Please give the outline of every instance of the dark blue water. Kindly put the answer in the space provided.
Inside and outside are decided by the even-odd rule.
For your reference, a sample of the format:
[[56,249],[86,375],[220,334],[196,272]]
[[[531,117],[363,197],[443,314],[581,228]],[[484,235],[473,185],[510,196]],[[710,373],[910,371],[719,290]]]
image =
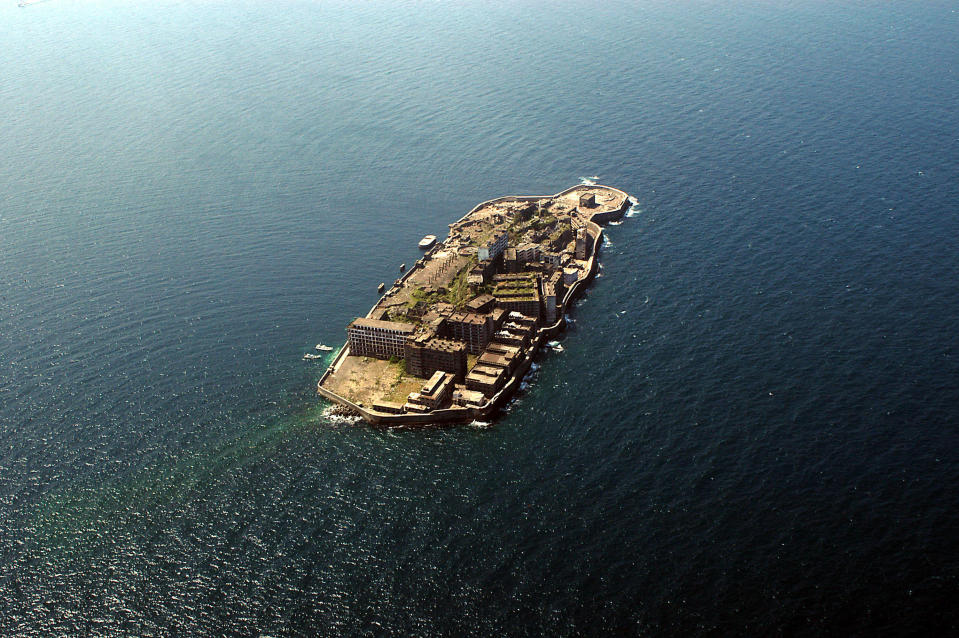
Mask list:
[[[959,352],[959,14],[949,3],[667,3],[365,3],[351,9],[312,3],[49,2],[0,10],[0,635],[930,635],[956,633],[959,622]],[[376,284],[418,255],[414,244],[491,196],[553,193],[593,175],[636,196],[637,213],[609,230],[602,275],[577,306],[563,352],[546,355],[533,386],[494,427],[400,433],[329,421],[313,389],[323,367],[300,360],[315,342],[342,343],[345,324],[373,304]]]

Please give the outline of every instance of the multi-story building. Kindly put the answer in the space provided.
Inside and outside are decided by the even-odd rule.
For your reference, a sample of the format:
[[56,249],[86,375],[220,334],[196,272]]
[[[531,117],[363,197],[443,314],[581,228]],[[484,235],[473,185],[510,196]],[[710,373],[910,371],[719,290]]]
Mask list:
[[422,387],[420,391],[410,393],[404,408],[408,410],[416,412],[429,411],[445,407],[449,405],[454,387],[453,375],[437,370]]
[[496,298],[498,306],[507,310],[516,311],[539,318],[540,314],[539,274],[534,272],[525,272],[516,274],[500,274],[494,276],[494,288],[492,295]]
[[505,309],[501,308],[493,308],[490,313],[493,323],[494,330],[498,330],[500,328],[508,313]]
[[455,312],[448,316],[443,324],[444,335],[448,338],[464,342],[469,353],[478,355],[488,344],[494,331],[494,323],[491,315],[484,315],[475,313]]
[[493,342],[517,346],[525,348],[529,342],[528,333],[512,330],[504,328],[494,333]]
[[347,329],[350,354],[360,356],[369,356],[386,359],[392,356],[403,357],[406,339],[414,333],[414,326],[410,324],[359,317],[349,324]]
[[457,380],[462,380],[466,373],[467,360],[466,355],[467,351],[466,345],[462,342],[439,338],[429,335],[424,335],[407,339],[404,351],[407,373],[427,379],[436,372],[441,371],[452,374]]
[[469,312],[478,313],[487,313],[491,311],[495,304],[495,297],[488,294],[481,294],[471,300],[464,305]]
[[480,355],[477,361],[477,365],[502,368],[508,372],[512,372],[518,360],[518,356],[514,353],[510,352],[492,352],[488,349]]
[[480,392],[486,397],[490,397],[498,391],[504,384],[508,377],[508,371],[504,368],[477,364],[470,371],[466,377],[465,382],[467,389]]
[[501,343],[491,342],[487,347],[486,352],[503,355],[522,356],[522,348],[515,346]]
[[562,258],[561,253],[555,252],[548,252],[542,252],[540,256],[540,260],[545,264],[553,268],[558,268],[561,266],[561,262]]
[[505,316],[505,327],[511,327],[515,325],[523,326],[532,328],[535,327],[537,321],[534,317],[525,315],[519,312],[511,311]]
[[585,227],[581,227],[576,231],[575,246],[575,258],[579,260],[586,260],[589,256],[589,235]]
[[504,252],[503,257],[503,264],[505,272],[510,273],[516,273],[522,271],[523,263],[518,260],[516,248],[512,247],[508,247]]
[[474,265],[467,275],[467,284],[478,286],[485,284],[489,279],[495,269],[495,265],[493,259],[486,259],[480,261]]
[[504,230],[498,235],[496,235],[485,244],[478,248],[477,256],[480,261],[489,260],[493,260],[502,253],[506,249],[508,241],[508,233]]
[[540,248],[538,244],[532,243],[526,243],[516,246],[516,259],[523,262],[534,262],[538,260],[540,253]]
[[544,318],[547,325],[551,325],[556,321],[558,314],[558,305],[564,293],[563,274],[561,271],[557,270],[543,282],[543,294],[542,294]]
[[454,391],[452,397],[452,401],[454,405],[465,407],[480,407],[484,405],[486,401],[486,397],[482,392],[475,390],[470,390],[463,386],[459,386]]

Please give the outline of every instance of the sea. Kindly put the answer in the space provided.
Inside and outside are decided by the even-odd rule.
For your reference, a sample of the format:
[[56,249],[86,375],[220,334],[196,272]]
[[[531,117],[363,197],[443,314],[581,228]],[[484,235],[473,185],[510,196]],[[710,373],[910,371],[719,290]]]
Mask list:
[[[946,636],[959,632],[959,12],[954,2],[635,0],[432,2],[222,1],[4,0],[0,16],[0,636]],[[314,388],[331,357],[304,362],[317,343],[341,346],[347,323],[373,306],[378,285],[418,258],[417,240],[437,234],[479,202],[503,195],[546,195],[589,181],[622,188],[636,200],[626,218],[607,228],[600,275],[571,311],[561,350],[542,352],[531,384],[496,421],[436,429],[384,430],[334,416]]]

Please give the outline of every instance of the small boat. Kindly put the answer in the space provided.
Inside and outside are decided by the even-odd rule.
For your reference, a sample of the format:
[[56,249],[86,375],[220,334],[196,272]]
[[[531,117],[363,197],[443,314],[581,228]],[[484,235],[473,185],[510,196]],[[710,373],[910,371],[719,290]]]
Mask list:
[[304,360],[314,360],[321,359],[323,355],[309,353],[305,353],[303,357]]
[[425,235],[420,241],[418,245],[420,249],[428,249],[435,245],[437,239],[435,235]]
[[333,350],[333,347],[322,344],[317,344],[314,348],[318,351],[328,352]]
[[555,347],[560,346],[560,342],[553,340],[555,341],[551,341],[547,342],[547,345],[552,348],[557,348]]
[[380,293],[382,293],[385,289],[385,283],[380,283],[377,288],[377,292]]
[[406,263],[402,263],[399,268],[400,272],[401,272],[405,271],[406,267]]

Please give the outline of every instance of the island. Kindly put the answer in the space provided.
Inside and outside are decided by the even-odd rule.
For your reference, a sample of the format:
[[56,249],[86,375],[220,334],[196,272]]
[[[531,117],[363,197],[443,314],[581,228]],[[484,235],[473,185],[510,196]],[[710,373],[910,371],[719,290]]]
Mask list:
[[319,394],[335,403],[337,412],[360,417],[373,425],[414,426],[491,420],[519,389],[540,348],[565,329],[565,315],[571,303],[596,273],[604,223],[620,219],[631,205],[627,193],[605,185],[578,185],[551,196],[509,196],[483,202],[450,226],[444,242],[426,242],[429,251],[389,287],[369,312],[347,325],[347,340],[317,384]]

